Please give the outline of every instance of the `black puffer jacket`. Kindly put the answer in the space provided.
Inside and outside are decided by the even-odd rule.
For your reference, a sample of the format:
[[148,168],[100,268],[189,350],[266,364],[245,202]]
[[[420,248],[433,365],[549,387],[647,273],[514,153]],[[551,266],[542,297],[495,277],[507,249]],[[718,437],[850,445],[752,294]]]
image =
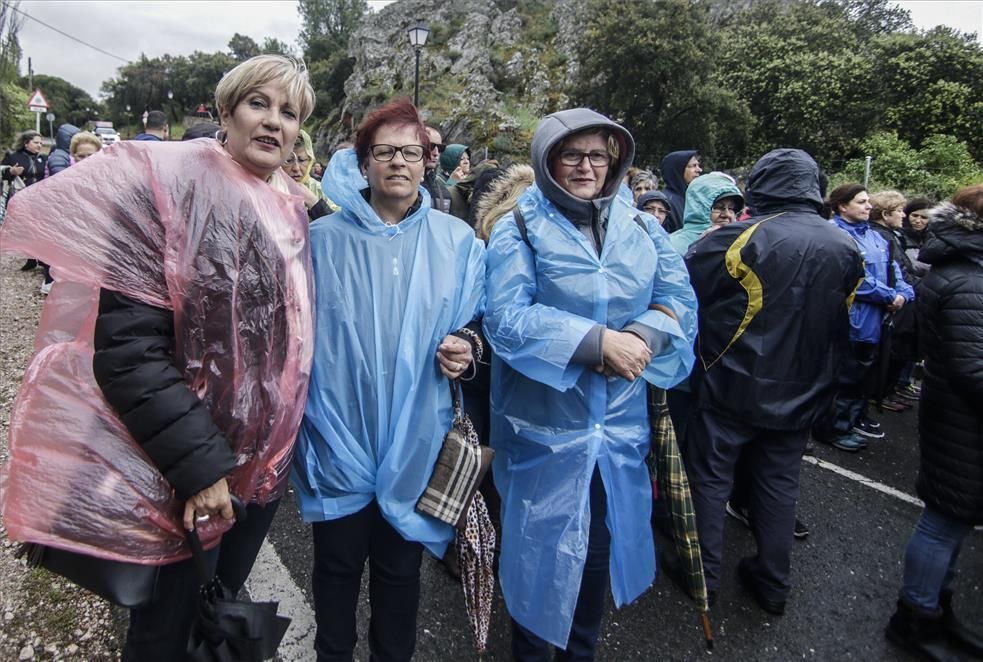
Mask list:
[[966,209],[947,204],[934,212],[919,259],[932,265],[931,271],[921,282],[918,304],[925,349],[925,376],[921,399],[919,420],[921,463],[917,484],[918,493],[928,506],[948,516],[973,525],[983,524],[983,220]]
[[236,467],[236,457],[205,405],[191,389],[173,360],[175,332],[172,312],[137,302],[113,291],[102,289],[94,338],[95,355],[93,361],[94,376],[104,395],[130,433],[173,487],[179,498],[187,499],[230,473]]
[[[33,154],[22,147],[16,151],[8,152],[2,160],[2,165],[15,166],[21,166],[24,170],[20,177],[25,184],[29,186],[44,178],[45,174],[46,156]],[[8,181],[12,180],[14,176],[9,170],[5,169],[3,173],[3,179]]]

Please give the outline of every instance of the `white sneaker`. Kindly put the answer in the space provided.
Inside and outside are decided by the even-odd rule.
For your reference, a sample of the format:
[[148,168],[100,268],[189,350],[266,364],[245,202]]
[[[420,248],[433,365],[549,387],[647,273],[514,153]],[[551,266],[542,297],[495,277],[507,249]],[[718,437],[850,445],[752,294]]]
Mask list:
[[43,283],[40,287],[40,291],[42,295],[48,295],[52,287],[53,282],[49,282],[47,283]]

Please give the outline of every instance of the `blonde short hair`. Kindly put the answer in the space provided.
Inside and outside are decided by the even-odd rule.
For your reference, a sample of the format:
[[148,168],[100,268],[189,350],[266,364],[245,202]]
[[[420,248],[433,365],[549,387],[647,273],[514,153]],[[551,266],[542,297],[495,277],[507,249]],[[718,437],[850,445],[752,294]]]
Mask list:
[[215,103],[219,111],[223,108],[231,114],[242,100],[250,93],[262,86],[271,83],[282,85],[291,101],[296,107],[301,124],[309,118],[314,109],[315,97],[306,66],[302,61],[279,55],[266,54],[253,57],[236,66],[222,77],[215,90]]
[[73,135],[70,142],[69,153],[73,158],[76,154],[78,147],[83,144],[90,144],[96,147],[96,151],[101,151],[103,144],[100,138],[94,134],[86,131],[80,131]]
[[883,220],[884,214],[899,209],[903,209],[906,203],[906,200],[903,194],[895,190],[885,190],[870,195],[870,203],[872,207],[870,217],[872,221],[879,221]]

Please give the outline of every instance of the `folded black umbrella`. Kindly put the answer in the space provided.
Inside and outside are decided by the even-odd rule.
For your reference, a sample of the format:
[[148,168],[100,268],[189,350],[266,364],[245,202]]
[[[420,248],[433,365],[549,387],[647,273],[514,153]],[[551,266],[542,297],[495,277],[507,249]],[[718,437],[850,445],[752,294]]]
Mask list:
[[[203,548],[196,531],[189,531],[188,540],[202,585],[197,617],[188,644],[188,660],[195,662],[259,662],[273,658],[280,643],[290,623],[290,619],[277,615],[278,602],[257,603],[237,600],[230,590],[222,584],[218,577],[209,573]],[[236,518],[245,517],[245,509],[237,501]]]

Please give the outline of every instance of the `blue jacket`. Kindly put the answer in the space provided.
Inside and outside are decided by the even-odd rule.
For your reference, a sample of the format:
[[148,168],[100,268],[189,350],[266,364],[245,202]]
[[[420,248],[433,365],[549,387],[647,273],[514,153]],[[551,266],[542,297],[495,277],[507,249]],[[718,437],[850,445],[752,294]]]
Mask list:
[[315,346],[307,404],[296,444],[292,478],[304,522],[338,519],[357,512],[375,500],[385,520],[406,540],[420,542],[440,558],[454,535],[452,526],[416,512],[414,507],[431,477],[442,442],[452,423],[451,391],[436,362],[437,347],[444,337],[481,316],[484,303],[484,247],[468,225],[449,215],[431,209],[431,197],[420,187],[420,205],[396,226],[386,225],[361,193],[367,186],[351,148],[334,154],[322,179],[323,192],[342,207],[340,211],[315,221],[311,227],[311,250],[315,288]]
[[[838,215],[834,215],[832,222],[854,239],[865,263],[865,278],[856,291],[854,303],[850,311],[850,319],[851,327],[850,338],[853,342],[876,343],[880,340],[881,325],[887,305],[891,304],[897,295],[901,295],[906,301],[906,305],[914,301],[915,295],[913,288],[905,281],[898,264],[890,259],[890,249],[888,244],[877,232],[872,230],[867,222],[851,223],[844,220]],[[889,268],[893,273],[894,286],[889,285]]]
[[160,137],[150,134],[146,133],[138,133],[132,140],[139,141],[163,141]]
[[[567,644],[587,552],[590,525],[589,488],[595,467],[599,470],[607,498],[607,525],[611,534],[610,580],[616,606],[637,598],[655,579],[655,556],[651,526],[651,485],[645,461],[650,445],[645,382],[668,389],[691,371],[697,304],[683,262],[656,219],[631,207],[631,198],[618,195],[618,185],[631,160],[634,148],[630,133],[592,110],[574,109],[552,114],[541,122],[531,141],[536,182],[518,200],[530,243],[525,244],[512,214],[495,223],[488,247],[487,303],[483,329],[495,352],[492,365],[491,445],[495,448],[494,479],[501,497],[502,543],[499,577],[510,617],[536,635],[562,648]],[[546,162],[549,153],[569,134],[599,126],[608,129],[621,141],[620,171],[610,173],[603,196],[590,201],[575,199],[554,181]],[[633,323],[648,327],[662,342],[639,381],[605,376],[577,358],[579,347],[597,325],[620,331]],[[664,304],[675,312],[680,322],[648,307],[652,303]]]
[[71,140],[74,135],[79,132],[79,129],[73,125],[66,123],[59,127],[56,136],[56,147],[51,152],[48,157],[47,164],[48,176],[54,175],[63,170],[71,165],[70,146]]

